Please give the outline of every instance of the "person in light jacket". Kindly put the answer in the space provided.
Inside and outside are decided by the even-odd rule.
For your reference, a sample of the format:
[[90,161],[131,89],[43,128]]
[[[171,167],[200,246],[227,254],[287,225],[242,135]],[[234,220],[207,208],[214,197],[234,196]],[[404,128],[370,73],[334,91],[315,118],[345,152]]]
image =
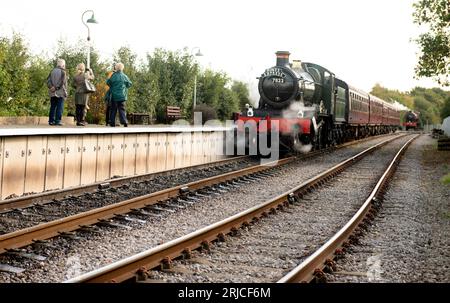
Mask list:
[[88,124],[85,120],[88,107],[89,93],[86,93],[84,89],[85,87],[85,80],[94,80],[94,75],[91,69],[87,69],[86,71],[84,63],[79,63],[77,66],[77,72],[73,80],[73,85],[75,89],[75,96],[76,116],[77,126],[84,126]]
[[57,59],[57,65],[51,72],[48,78],[47,83],[49,91],[50,101],[49,121],[49,125],[63,125],[61,121],[64,108],[64,101],[67,97],[67,75],[65,69],[65,59]]
[[120,123],[124,125],[124,127],[128,127],[128,122],[126,117],[125,104],[127,100],[128,90],[132,84],[127,75],[126,76],[123,72],[124,67],[123,63],[116,63],[115,67],[115,71],[112,75],[106,82],[110,88],[111,100],[110,124],[113,128],[115,125],[115,120],[117,111],[119,111],[119,115]]

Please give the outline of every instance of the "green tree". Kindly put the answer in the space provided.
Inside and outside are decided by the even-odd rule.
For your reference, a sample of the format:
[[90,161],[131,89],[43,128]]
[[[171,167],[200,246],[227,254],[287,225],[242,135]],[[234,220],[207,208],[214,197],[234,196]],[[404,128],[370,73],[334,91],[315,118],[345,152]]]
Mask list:
[[[128,47],[121,47],[109,61],[101,61],[98,52],[94,49],[90,52],[91,68],[94,72],[97,90],[90,98],[90,109],[87,116],[89,122],[100,123],[104,118],[104,95],[107,89],[105,82],[107,75],[112,69],[111,59],[115,61],[124,63],[126,73],[133,82],[133,86],[129,93],[128,110],[149,113],[160,121],[164,121],[166,105],[180,106],[186,118],[191,118],[193,101],[194,79],[197,74],[197,93],[198,105],[203,104],[208,111],[215,111],[219,119],[228,119],[233,111],[239,110],[239,106],[249,102],[248,89],[244,83],[235,80],[230,86],[231,79],[225,72],[218,72],[208,69],[201,72],[192,55],[186,49],[174,51],[157,49],[142,62],[138,62],[136,54]],[[86,41],[81,40],[74,44],[70,44],[63,40],[58,41],[55,52],[51,57],[30,54],[24,39],[20,34],[13,34],[11,38],[5,37],[0,37],[0,115],[47,115],[49,104],[48,90],[46,86],[46,78],[55,65],[58,58],[66,59],[66,71],[69,78],[68,95],[65,108],[66,114],[74,114],[74,90],[72,86],[77,64],[86,61]]]
[[9,115],[27,114],[26,105],[29,94],[29,79],[27,71],[27,64],[30,57],[28,49],[21,35],[14,33],[11,39],[5,38],[0,38],[0,105],[1,109],[0,114]]
[[52,68],[51,63],[47,59],[37,56],[33,56],[29,62],[29,66],[27,70],[29,77],[29,91],[30,95],[26,107],[31,115],[36,115],[43,116],[48,114],[48,107],[49,103],[48,90],[45,84],[49,72]]
[[429,28],[427,32],[420,35],[415,41],[419,45],[421,52],[415,71],[417,77],[433,77],[440,84],[446,86],[450,85],[450,8],[450,2],[447,0],[420,0],[413,5],[415,11],[413,15],[415,23],[419,25],[425,25]]
[[444,103],[443,107],[441,111],[441,116],[440,114],[441,119],[445,119],[445,118],[450,116],[450,96],[448,97],[447,97]]
[[248,86],[244,83],[240,81],[233,81],[233,83],[231,87],[231,89],[236,95],[239,100],[239,109],[244,109],[246,104],[251,104],[251,102],[249,96],[249,91]]
[[197,89],[197,102],[209,105],[216,109],[217,109],[221,95],[223,90],[226,85],[230,80],[226,74],[222,72],[216,72],[207,68],[198,78]]
[[156,49],[153,53],[147,55],[146,67],[143,71],[147,76],[147,84],[142,86],[147,88],[150,94],[148,97],[154,105],[156,117],[160,121],[164,121],[165,115],[165,110],[166,106],[180,106],[185,116],[190,117],[191,114],[194,78],[198,68],[196,64],[194,64],[192,56],[188,54],[187,49],[180,51],[171,51],[160,49]]
[[216,106],[218,118],[221,120],[227,120],[232,118],[232,113],[238,111],[239,109],[239,100],[238,95],[231,90],[231,89],[224,87],[221,91],[217,106],[217,108]]

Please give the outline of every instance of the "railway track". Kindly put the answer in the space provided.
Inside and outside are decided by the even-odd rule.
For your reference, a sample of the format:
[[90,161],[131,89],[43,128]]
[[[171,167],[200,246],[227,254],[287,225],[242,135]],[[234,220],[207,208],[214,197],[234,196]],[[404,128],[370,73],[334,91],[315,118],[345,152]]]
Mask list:
[[[184,205],[189,204],[196,200],[200,194],[195,191],[205,189],[211,193],[209,190],[220,190],[220,186],[224,186],[231,185],[236,179],[243,178],[243,182],[256,181],[255,177],[260,178],[267,176],[266,172],[270,172],[286,164],[298,159],[295,157],[289,157],[270,164],[261,165],[257,165],[181,185],[159,191],[102,207],[82,212],[77,214],[59,218],[51,221],[10,232],[0,235],[0,253],[8,252],[13,253],[17,253],[17,249],[32,244],[42,244],[44,240],[57,236],[74,236],[71,232],[78,230],[91,231],[94,224],[115,225],[110,220],[113,218],[124,218],[123,215],[129,213],[144,215],[153,215],[145,210],[165,210],[157,206],[163,201],[162,206],[168,201]],[[310,153],[301,156],[301,159],[309,158],[341,148],[374,139],[368,138],[363,140],[346,143],[337,147]]]
[[146,251],[68,281],[69,282],[106,282],[111,281],[120,282],[132,279],[137,280],[144,279],[149,276],[149,273],[152,268],[168,268],[173,264],[173,260],[181,257],[186,258],[190,258],[196,249],[210,249],[211,243],[218,240],[223,241],[227,234],[236,234],[241,227],[247,227],[261,218],[266,216],[270,213],[274,213],[278,210],[286,209],[287,206],[297,204],[306,195],[332,179],[354,164],[374,151],[399,138],[394,137],[377,144],[325,171],[294,188],[272,199],[226,219],[208,226],[189,234],[174,240],[170,241]]
[[75,196],[94,192],[104,188],[115,188],[127,184],[154,179],[160,176],[165,176],[173,174],[179,174],[187,171],[196,170],[200,170],[224,165],[249,158],[248,156],[238,156],[203,164],[195,165],[183,168],[173,169],[161,172],[145,174],[127,177],[121,177],[108,180],[87,185],[57,190],[34,194],[30,194],[15,198],[7,199],[0,202],[0,214],[14,209],[23,208],[35,205],[44,205],[59,199],[65,198],[69,196]]
[[396,154],[388,166],[363,204],[349,221],[321,247],[305,260],[277,282],[281,283],[308,282],[313,280],[317,280],[321,282],[325,282],[324,269],[329,272],[333,271],[335,267],[333,259],[343,254],[350,244],[356,243],[358,238],[368,226],[376,214],[380,206],[384,192],[388,183],[399,163],[402,156],[411,142],[419,136],[417,134],[407,141]]
[[[193,182],[173,187],[153,193],[109,205],[41,224],[15,231],[6,234],[0,235],[0,254],[9,250],[18,248],[57,236],[62,235],[66,235],[70,232],[80,229],[85,229],[94,224],[101,223],[107,224],[108,220],[121,215],[131,212],[136,212],[142,214],[147,214],[142,209],[150,207],[163,201],[174,199],[182,203],[189,203],[190,200],[195,199],[195,191],[206,188],[212,187],[221,183],[230,182],[236,179],[244,177],[251,178],[255,175],[262,172],[273,170],[273,167],[264,165],[257,165],[246,168]],[[280,166],[295,160],[294,156],[272,163],[276,167]]]
[[47,201],[26,206],[21,208],[17,207],[6,210],[0,214],[0,235],[5,234],[55,220],[117,203],[122,201],[152,193],[194,181],[204,179],[247,167],[251,167],[258,163],[257,159],[252,159],[248,157],[239,157],[233,161],[219,161],[216,166],[203,166],[189,170],[180,171],[176,170],[164,175],[146,175],[142,176],[143,181],[133,181],[135,178],[125,178],[129,182],[118,187],[105,186],[93,193],[87,193],[79,196],[69,195],[63,199]]

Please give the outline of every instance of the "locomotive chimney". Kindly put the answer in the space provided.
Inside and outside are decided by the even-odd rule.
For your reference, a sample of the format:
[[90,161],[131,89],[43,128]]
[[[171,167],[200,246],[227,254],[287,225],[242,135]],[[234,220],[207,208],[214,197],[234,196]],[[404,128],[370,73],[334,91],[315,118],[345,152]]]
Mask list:
[[290,52],[288,51],[277,51],[276,54],[277,61],[276,62],[276,66],[289,66],[289,58]]

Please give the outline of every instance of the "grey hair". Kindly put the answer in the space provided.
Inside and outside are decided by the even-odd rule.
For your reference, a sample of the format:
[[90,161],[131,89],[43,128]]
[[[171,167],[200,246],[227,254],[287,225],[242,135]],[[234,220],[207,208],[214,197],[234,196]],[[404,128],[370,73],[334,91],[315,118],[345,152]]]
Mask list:
[[83,63],[79,63],[77,66],[77,73],[80,73],[78,74],[85,72],[85,64]]
[[65,60],[60,58],[58,59],[57,60],[57,67],[64,68],[65,68]]
[[115,70],[118,71],[123,71],[124,67],[124,64],[120,62],[118,63],[116,63],[115,66]]

